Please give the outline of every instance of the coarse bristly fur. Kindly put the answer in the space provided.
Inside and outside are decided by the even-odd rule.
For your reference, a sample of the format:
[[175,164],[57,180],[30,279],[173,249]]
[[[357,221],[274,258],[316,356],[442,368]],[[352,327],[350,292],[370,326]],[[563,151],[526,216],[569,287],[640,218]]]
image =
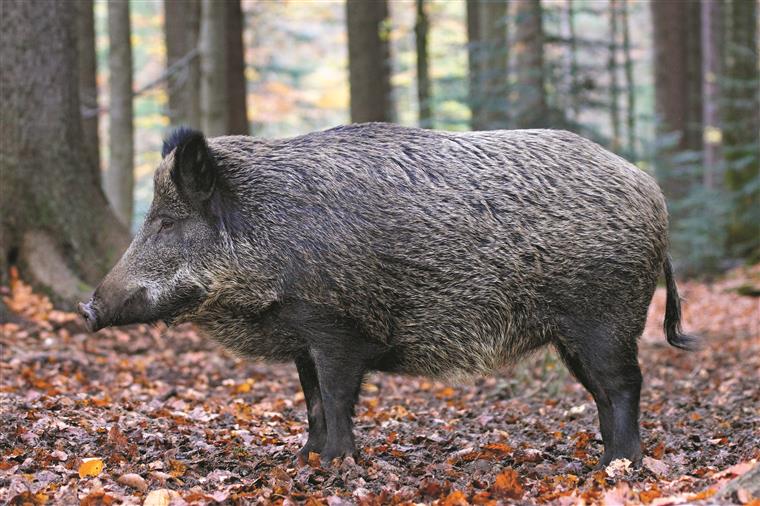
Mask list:
[[[552,344],[597,402],[606,450],[603,463],[619,456],[639,460],[638,401],[641,377],[637,361],[637,345],[659,274],[665,270],[667,290],[666,335],[672,345],[689,349],[695,342],[680,332],[680,305],[667,251],[668,216],[664,199],[655,181],[641,170],[592,142],[566,131],[528,130],[451,133],[372,123],[339,127],[284,140],[264,140],[241,136],[205,138],[198,132],[182,129],[167,140],[155,180],[155,198],[143,228],[110,277],[120,294],[142,292],[144,309],[122,309],[120,316],[103,316],[104,324],[157,319],[194,322],[223,345],[239,354],[273,360],[296,360],[309,407],[310,434],[306,449],[345,454],[354,446],[352,436],[345,436],[345,408],[331,408],[324,395],[342,380],[354,385],[341,394],[352,407],[363,372],[374,369],[444,378],[489,374],[542,346]],[[106,297],[96,294],[93,305],[107,306]]]

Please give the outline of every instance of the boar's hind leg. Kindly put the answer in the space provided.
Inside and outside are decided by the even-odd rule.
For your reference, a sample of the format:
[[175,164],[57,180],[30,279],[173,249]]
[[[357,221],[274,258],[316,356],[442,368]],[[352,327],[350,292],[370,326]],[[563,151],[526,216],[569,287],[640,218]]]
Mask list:
[[304,354],[296,357],[295,362],[297,368],[307,407],[308,429],[308,439],[305,445],[298,453],[299,460],[303,463],[307,462],[310,452],[322,453],[324,447],[327,435],[326,426],[324,415],[323,403],[320,391],[317,373],[314,363],[308,354]]
[[614,459],[625,458],[638,465],[641,460],[639,425],[639,400],[642,378],[637,359],[637,348],[635,338],[627,339],[604,333],[586,330],[586,336],[574,335],[557,344],[560,355],[571,371],[594,397],[599,413],[600,427],[605,450],[599,465],[606,466]]
[[611,445],[613,434],[613,420],[612,407],[609,399],[599,383],[593,380],[592,376],[587,370],[579,358],[568,350],[563,344],[557,344],[557,349],[563,361],[571,372],[592,395],[597,406],[600,425],[600,431],[602,435],[602,439],[605,445]]

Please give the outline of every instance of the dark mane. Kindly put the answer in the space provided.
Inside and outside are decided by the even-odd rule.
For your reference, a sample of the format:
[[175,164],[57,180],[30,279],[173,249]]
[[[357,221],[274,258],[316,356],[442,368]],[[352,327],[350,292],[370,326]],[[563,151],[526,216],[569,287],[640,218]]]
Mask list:
[[165,158],[171,151],[191,137],[196,136],[202,136],[202,133],[187,126],[180,126],[169,133],[165,138],[163,142],[162,153],[161,151],[162,158]]

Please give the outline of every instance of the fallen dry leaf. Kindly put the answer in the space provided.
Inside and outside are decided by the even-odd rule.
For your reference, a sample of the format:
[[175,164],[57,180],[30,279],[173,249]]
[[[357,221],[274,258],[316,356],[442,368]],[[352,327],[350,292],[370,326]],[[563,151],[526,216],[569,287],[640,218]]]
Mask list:
[[147,490],[148,486],[146,481],[143,477],[138,474],[134,473],[128,473],[119,477],[117,481],[118,483],[132,487],[143,492]]
[[173,490],[167,489],[157,489],[149,492],[144,501],[142,506],[169,506],[172,500],[182,499],[179,493]]
[[663,461],[648,457],[644,457],[642,462],[645,468],[649,470],[656,475],[663,476],[667,474],[669,469],[667,465]]
[[756,465],[760,465],[754,462],[741,462],[715,474],[713,477],[717,479],[729,477],[737,477],[742,475],[750,471]]
[[496,476],[495,480],[491,488],[494,495],[498,497],[517,499],[521,498],[524,493],[524,489],[520,481],[518,473],[514,469],[508,468]]
[[104,467],[103,459],[98,458],[85,458],[80,465],[78,471],[80,478],[91,477],[95,477],[99,475],[102,471]]
[[631,467],[632,462],[628,459],[614,459],[605,469],[605,474],[611,478],[613,478],[627,473]]

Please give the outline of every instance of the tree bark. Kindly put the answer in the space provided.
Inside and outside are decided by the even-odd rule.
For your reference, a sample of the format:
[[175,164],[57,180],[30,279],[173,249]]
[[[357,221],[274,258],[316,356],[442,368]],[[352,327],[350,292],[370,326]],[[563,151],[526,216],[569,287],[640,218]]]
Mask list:
[[134,165],[133,129],[132,55],[130,35],[129,0],[110,0],[108,4],[110,95],[109,120],[109,141],[110,161],[103,178],[104,188],[110,202],[121,222],[129,228],[131,223],[133,207]]
[[77,0],[77,45],[79,57],[79,91],[80,97],[82,124],[85,142],[85,149],[90,159],[88,166],[94,169],[97,180],[100,181],[100,157],[98,127],[98,109],[97,70],[95,38],[93,0]]
[[[701,50],[693,47],[691,31],[694,18],[698,18],[700,6],[699,2],[660,1],[652,0],[650,4],[654,29],[655,101],[658,120],[658,130],[661,138],[676,137],[670,146],[661,146],[658,155],[657,171],[661,186],[667,197],[671,199],[683,197],[694,182],[694,178],[687,175],[675,175],[670,159],[673,153],[688,150],[698,152],[702,150],[701,135],[701,96],[695,94],[696,85],[689,81],[701,81]],[[699,114],[694,113],[698,107]],[[699,135],[695,135],[695,128]]]
[[709,189],[713,189],[720,178],[719,172],[721,138],[719,104],[719,88],[721,41],[719,23],[721,13],[719,0],[702,0],[701,5],[702,11],[701,20],[702,60],[703,98],[702,102],[703,112],[703,185]]
[[633,60],[631,54],[631,50],[629,20],[629,5],[628,0],[623,0],[621,12],[621,20],[623,27],[623,41],[624,63],[626,86],[627,145],[631,159],[635,160],[637,156],[636,135],[636,101],[635,103],[636,90],[633,72]]
[[[165,26],[165,37],[167,56],[167,68],[189,54],[193,50],[198,50],[200,25],[200,0],[164,0]],[[201,129],[200,96],[200,58],[197,53],[183,68],[177,70],[168,80],[168,114],[171,124],[175,126],[185,125],[197,129]]]
[[616,152],[619,151],[621,143],[621,136],[620,132],[621,128],[619,106],[619,93],[617,57],[618,14],[616,0],[609,0],[610,28],[608,51],[608,72],[610,79],[610,120],[612,133],[611,146],[612,150]]
[[416,0],[416,20],[415,27],[417,78],[417,89],[419,113],[419,126],[423,128],[433,128],[431,96],[431,85],[428,64],[428,42],[429,20],[426,10],[426,4],[425,0]]
[[467,0],[466,4],[467,20],[468,48],[468,100],[471,113],[471,130],[480,130],[480,120],[482,116],[482,74],[481,70],[482,42],[480,7],[480,0]]
[[515,0],[516,42],[514,47],[515,57],[516,85],[513,95],[517,98],[511,102],[516,111],[515,124],[518,128],[535,128],[549,126],[548,109],[546,100],[543,46],[544,38],[542,19],[542,8],[540,0]]
[[202,0],[201,9],[201,24],[200,45],[201,67],[201,117],[202,129],[207,136],[218,136],[227,134],[228,120],[227,54],[226,45],[226,9],[220,7],[219,3],[214,0]]
[[245,56],[243,38],[244,15],[242,11],[240,0],[227,0],[224,2],[226,13],[227,71],[228,75],[227,80],[228,109],[227,118],[228,122],[227,129],[227,134],[236,135],[248,135],[249,129],[247,107],[247,96],[245,70]]
[[363,0],[346,0],[346,17],[348,37],[350,100],[351,121],[355,123],[377,121],[393,121],[394,115],[391,93],[390,74],[391,67],[389,37],[387,23],[389,14],[386,0],[367,1]]
[[484,124],[484,129],[497,129],[509,127],[508,78],[508,2],[482,2],[481,7],[481,23],[485,54],[483,61],[483,90],[485,99]]
[[80,115],[78,60],[75,12],[66,1],[7,0],[3,4],[0,28],[3,34],[0,56],[3,66],[1,87],[3,136],[0,146],[0,186],[4,194],[0,202],[0,282],[7,282],[9,264],[17,265],[23,279],[51,295],[55,302],[69,307],[86,294],[118,258],[128,242],[129,234],[109,207],[96,178],[92,160],[86,153],[83,129],[80,121],[70,121]]
[[727,33],[726,90],[723,151],[726,162],[725,185],[736,198],[729,232],[728,245],[732,254],[741,257],[760,258],[760,188],[758,184],[760,160],[760,140],[757,135],[760,130],[760,78],[758,70],[757,2],[744,0],[733,0],[723,5],[729,10]]
[[471,76],[471,82],[475,85],[472,89],[472,103],[477,102],[477,107],[471,110],[472,115],[471,126],[473,130],[489,130],[509,127],[508,76],[508,2],[496,2],[484,0],[468,0],[468,25],[471,17],[475,17],[473,27],[478,27],[472,32],[477,41],[470,49],[468,55],[471,61],[470,66],[471,72],[475,72],[475,77]]
[[577,45],[575,25],[575,9],[573,0],[566,0],[565,18],[565,22],[568,39],[568,54],[567,77],[568,81],[566,92],[568,96],[567,104],[570,111],[570,117],[573,122],[577,122],[580,110],[579,103],[579,92],[580,86],[578,82],[578,72]]
[[703,146],[702,89],[702,66],[701,33],[701,2],[686,2],[687,36],[687,48],[688,62],[687,66],[688,120],[686,133],[689,146],[693,146],[695,151],[701,151]]

